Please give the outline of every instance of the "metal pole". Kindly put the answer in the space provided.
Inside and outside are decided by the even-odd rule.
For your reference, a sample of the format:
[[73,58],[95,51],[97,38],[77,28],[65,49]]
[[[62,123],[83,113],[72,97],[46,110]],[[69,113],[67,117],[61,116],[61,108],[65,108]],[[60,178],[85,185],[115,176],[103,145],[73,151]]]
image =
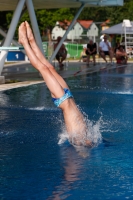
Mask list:
[[[25,2],[25,0],[19,0],[19,1],[16,8],[11,22],[10,27],[8,31],[7,36],[6,38],[3,46],[10,46],[12,40],[14,35],[17,24],[20,18],[21,13]],[[4,64],[8,51],[9,50],[3,50],[5,51],[1,51],[0,58],[0,76],[3,69]]]
[[125,50],[127,54],[127,46],[126,33],[126,23],[124,21],[124,30],[125,42]]
[[75,16],[67,30],[63,36],[61,40],[55,50],[50,59],[50,62],[52,62],[60,48],[62,44],[66,38],[69,31],[70,31],[78,17],[83,9],[86,3],[82,3],[81,6]]
[[[4,37],[5,37],[6,39],[7,35],[1,28],[0,30],[0,34]],[[13,38],[11,42],[16,46],[20,46],[20,45],[17,41],[16,42]],[[25,54],[26,54],[25,50],[20,50]]]
[[35,38],[37,44],[44,56],[44,50],[43,49],[42,42],[39,29],[38,26],[36,17],[33,4],[32,0],[26,0],[26,3],[30,18],[33,30],[33,31]]

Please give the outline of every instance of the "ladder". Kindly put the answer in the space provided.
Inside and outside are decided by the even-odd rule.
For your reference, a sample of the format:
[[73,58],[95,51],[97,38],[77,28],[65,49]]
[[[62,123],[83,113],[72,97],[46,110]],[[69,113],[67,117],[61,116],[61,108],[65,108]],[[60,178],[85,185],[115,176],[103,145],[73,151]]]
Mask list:
[[121,36],[121,42],[120,42],[125,48],[126,53],[128,54],[130,58],[133,57],[133,23],[131,22],[129,21],[131,20],[123,20],[122,28],[123,28]]

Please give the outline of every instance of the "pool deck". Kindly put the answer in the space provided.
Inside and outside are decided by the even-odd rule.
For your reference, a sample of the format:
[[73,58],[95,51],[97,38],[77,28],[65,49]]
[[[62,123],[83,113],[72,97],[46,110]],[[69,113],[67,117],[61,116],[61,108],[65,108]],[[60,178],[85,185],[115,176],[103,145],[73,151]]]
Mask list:
[[[42,77],[36,69],[34,69],[30,62],[18,62],[20,63],[6,64],[4,67],[2,74],[2,76],[5,76],[6,82],[6,84],[0,84],[0,91],[2,91],[20,87],[23,87],[44,82]],[[96,62],[98,63],[94,66],[91,62],[88,66],[86,63],[75,61],[71,61],[64,63],[64,69],[60,71],[58,68],[58,66],[57,62],[55,62],[52,64],[56,67],[55,68],[62,77],[65,78],[87,74],[91,74],[97,72],[101,70],[109,69],[118,67],[115,63],[112,65],[108,64],[107,66],[105,63],[101,62]],[[133,62],[127,62],[129,63],[133,63]]]

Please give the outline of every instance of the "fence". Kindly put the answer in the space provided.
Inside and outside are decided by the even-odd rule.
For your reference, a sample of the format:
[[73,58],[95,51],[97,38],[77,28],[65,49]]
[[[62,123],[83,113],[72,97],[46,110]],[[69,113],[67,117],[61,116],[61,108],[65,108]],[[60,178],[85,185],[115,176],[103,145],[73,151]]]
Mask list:
[[[83,48],[83,45],[82,44],[74,43],[64,43],[65,46],[67,51],[67,58],[73,58],[75,59],[80,57],[81,52]],[[19,51],[13,50],[8,52],[8,53],[7,57],[6,62],[10,62],[25,61],[28,59],[26,55],[25,57],[25,54],[18,50]],[[54,43],[49,44],[48,42],[44,42],[42,43],[44,52],[46,58],[48,59],[52,56],[54,49]]]
[[83,45],[81,44],[75,43],[77,44],[71,43],[66,43],[65,46],[67,50],[68,54],[68,57],[73,58],[79,58],[82,50],[83,50]]
[[[72,58],[76,59],[74,58],[79,58],[80,56],[80,54],[83,48],[83,45],[82,44],[74,43],[67,43],[65,42],[64,44],[67,50],[67,56],[68,58]],[[54,43],[49,44],[48,42],[43,42],[42,45],[43,43],[43,47],[45,55],[47,58],[51,57],[52,54],[54,49],[53,46],[54,48]]]

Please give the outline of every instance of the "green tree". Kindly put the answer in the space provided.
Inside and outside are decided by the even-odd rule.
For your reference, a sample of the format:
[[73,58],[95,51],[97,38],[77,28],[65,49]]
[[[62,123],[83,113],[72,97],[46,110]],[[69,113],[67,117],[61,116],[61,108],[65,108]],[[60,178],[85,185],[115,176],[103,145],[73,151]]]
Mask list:
[[[124,2],[124,6],[110,7],[85,7],[81,13],[79,17],[80,20],[92,20],[95,22],[102,22],[108,19],[112,20],[111,21],[111,25],[118,24],[116,23],[121,23],[124,19],[128,19],[132,21],[133,21],[133,0],[125,0]],[[38,23],[41,36],[44,32],[50,32],[55,25],[56,21],[70,20],[71,21],[75,15],[78,10],[78,8],[61,8],[59,9],[47,9],[37,10],[35,11],[37,18]],[[0,14],[1,23],[1,27],[5,30],[9,30],[8,29],[12,20],[13,12],[9,11],[5,12],[1,11]],[[17,31],[18,27],[21,22],[26,20],[30,23],[29,15],[27,11],[22,15],[22,16],[20,20],[15,33],[15,38],[17,35]]]
[[130,19],[128,20],[133,21],[133,1],[131,0],[125,0],[124,6],[120,6],[107,8],[109,12],[108,19],[110,19],[112,25],[120,23],[124,20],[122,19]]

